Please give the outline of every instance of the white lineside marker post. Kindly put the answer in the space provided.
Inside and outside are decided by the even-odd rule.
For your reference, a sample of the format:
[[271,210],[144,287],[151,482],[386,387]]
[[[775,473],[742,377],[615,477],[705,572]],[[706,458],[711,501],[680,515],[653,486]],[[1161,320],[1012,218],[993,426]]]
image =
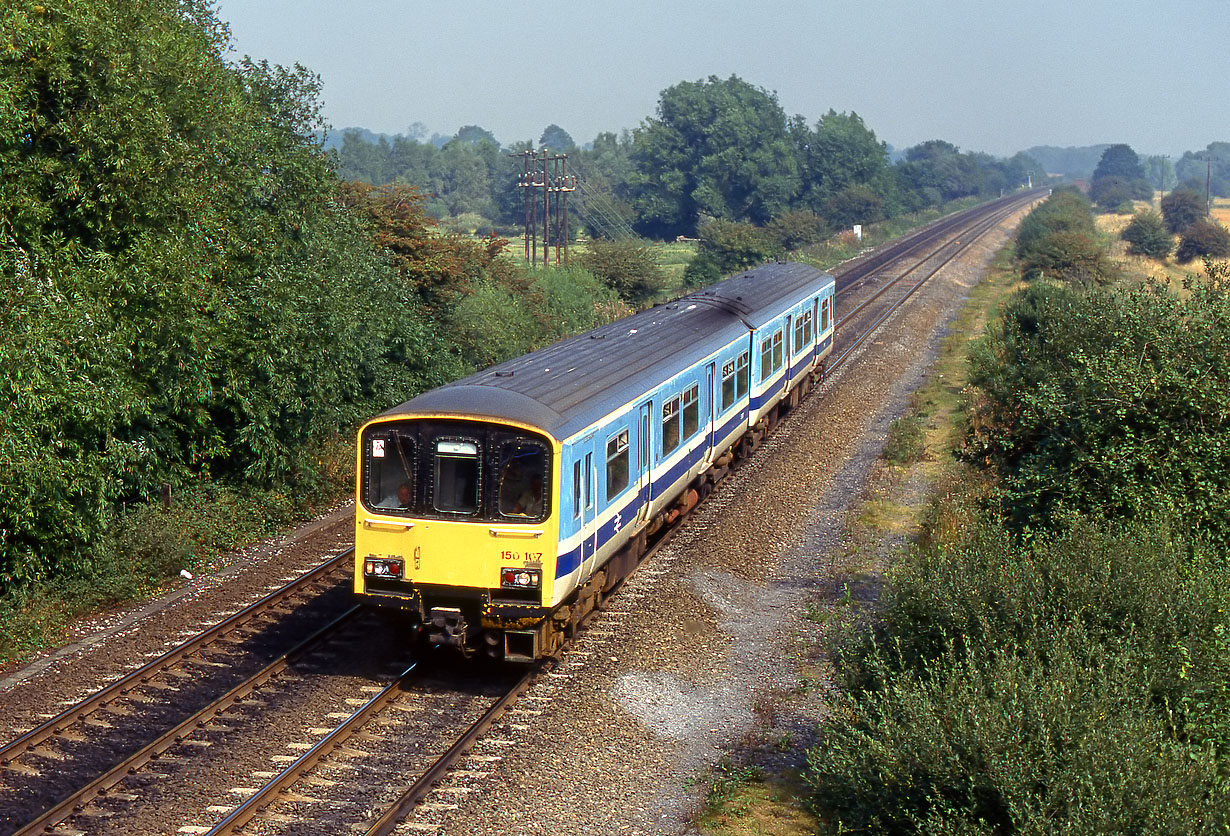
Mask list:
[[862,224],[855,224],[852,228],[853,233],[857,240],[861,241],[862,237]]

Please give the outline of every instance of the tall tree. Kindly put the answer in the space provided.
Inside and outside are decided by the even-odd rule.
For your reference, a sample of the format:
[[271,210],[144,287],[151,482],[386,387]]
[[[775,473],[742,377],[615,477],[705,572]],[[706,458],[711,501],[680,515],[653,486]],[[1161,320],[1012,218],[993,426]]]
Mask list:
[[1148,199],[1152,197],[1152,188],[1137,153],[1127,144],[1110,145],[1104,152],[1091,178],[1091,190],[1097,190],[1099,181],[1117,177],[1127,183],[1130,194],[1138,199]]
[[1167,156],[1157,155],[1152,155],[1145,158],[1142,163],[1151,186],[1156,190],[1167,191],[1173,188],[1176,181],[1174,168]]
[[700,215],[762,223],[789,206],[799,187],[798,169],[784,114],[774,94],[751,85],[733,75],[724,81],[715,76],[695,82],[684,82],[662,91],[655,118],[648,119],[635,131],[633,157],[640,167],[635,199],[641,232],[655,237],[694,234]]
[[0,47],[0,356],[0,552],[0,588],[30,580],[56,566],[79,569],[89,561],[120,505],[144,500],[160,484],[201,476],[269,485],[311,476],[310,442],[422,383],[434,359],[409,290],[398,286],[357,222],[339,207],[331,161],[317,144],[319,80],[305,69],[226,61],[230,36],[204,0],[80,0],[40,3],[19,0],[0,6],[0,25],[9,47]]
[[1208,145],[1204,151],[1194,152],[1185,152],[1175,166],[1175,173],[1179,182],[1189,184],[1203,195],[1206,185],[1212,196],[1225,197],[1230,196],[1230,142],[1213,142]]
[[539,140],[539,146],[555,152],[566,153],[575,150],[576,146],[574,140],[568,132],[554,123],[545,128]]
[[816,122],[814,130],[808,128],[802,116],[797,116],[791,121],[790,132],[798,155],[802,185],[801,203],[815,211],[821,211],[826,202],[848,187],[875,183],[886,175],[888,168],[887,147],[856,113],[838,113],[831,109]]

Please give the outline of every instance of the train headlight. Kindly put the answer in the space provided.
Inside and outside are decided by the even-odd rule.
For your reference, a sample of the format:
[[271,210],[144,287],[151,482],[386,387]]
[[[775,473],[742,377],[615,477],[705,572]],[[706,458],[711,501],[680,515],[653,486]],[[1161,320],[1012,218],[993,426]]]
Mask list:
[[403,560],[399,558],[378,558],[370,557],[365,559],[364,574],[368,577],[394,579],[400,579],[403,574]]
[[541,573],[539,569],[529,569],[513,567],[503,567],[501,571],[501,587],[505,588],[528,589],[539,589],[541,582]]

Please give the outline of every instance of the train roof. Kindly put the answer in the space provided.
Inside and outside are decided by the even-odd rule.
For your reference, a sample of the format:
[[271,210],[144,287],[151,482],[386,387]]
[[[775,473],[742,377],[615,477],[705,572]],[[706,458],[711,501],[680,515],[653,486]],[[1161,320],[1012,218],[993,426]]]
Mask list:
[[809,265],[781,263],[762,266],[697,292],[502,363],[420,395],[382,414],[385,418],[397,415],[470,415],[480,418],[518,421],[538,428],[562,440],[594,423],[714,352],[777,316],[810,293],[818,291],[834,280]]
[[683,299],[719,308],[737,316],[753,328],[759,328],[810,293],[834,282],[833,277],[805,264],[795,263],[775,263],[753,269],[690,294]]

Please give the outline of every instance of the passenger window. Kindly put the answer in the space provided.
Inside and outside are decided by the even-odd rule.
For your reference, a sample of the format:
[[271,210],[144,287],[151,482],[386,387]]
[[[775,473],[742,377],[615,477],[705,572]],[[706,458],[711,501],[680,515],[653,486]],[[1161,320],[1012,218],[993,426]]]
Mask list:
[[813,327],[813,311],[807,311],[804,315],[804,329],[803,338],[804,346],[809,346],[814,342]]
[[436,442],[434,475],[435,479],[433,503],[435,510],[443,512],[473,514],[478,512],[478,490],[480,470],[478,445],[474,442],[461,440],[440,440]]
[[721,403],[721,411],[724,412],[732,406],[736,398],[736,385],[735,381],[736,373],[736,365],[733,360],[723,365],[722,378]]
[[684,439],[689,438],[698,430],[699,422],[698,385],[693,385],[682,395],[683,433]]
[[766,337],[761,344],[760,355],[760,381],[763,382],[769,378],[773,373],[772,362],[773,350],[771,337]]
[[368,437],[367,444],[366,503],[375,510],[406,513],[414,509],[414,500],[416,449],[414,436],[395,430]]
[[793,350],[796,354],[802,351],[804,343],[805,317],[801,316],[796,318],[794,329],[794,345]]
[[606,448],[606,496],[607,502],[611,500],[627,487],[629,476],[629,431],[625,429],[609,439]]
[[541,446],[523,441],[509,441],[501,445],[499,491],[499,513],[506,516],[541,518],[546,507],[547,453]]
[[750,352],[744,352],[738,356],[736,363],[736,396],[741,399],[748,394],[750,387]]
[[830,316],[829,311],[829,298],[824,298],[821,303],[821,318],[820,327],[821,333],[827,332],[829,325],[829,320]]
[[782,331],[779,331],[774,334],[772,341],[773,345],[773,372],[775,373],[782,367],[783,361],[782,349],[783,337]]
[[676,397],[664,403],[662,409],[662,453],[664,457],[679,446],[680,440],[680,398]]

